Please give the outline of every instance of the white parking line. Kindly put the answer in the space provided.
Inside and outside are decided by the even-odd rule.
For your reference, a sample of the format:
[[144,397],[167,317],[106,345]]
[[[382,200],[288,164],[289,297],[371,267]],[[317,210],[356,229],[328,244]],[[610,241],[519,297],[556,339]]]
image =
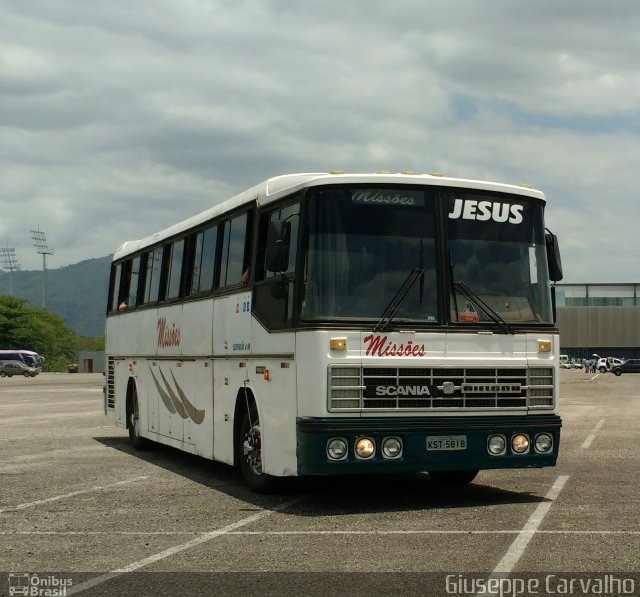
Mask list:
[[148,478],[148,476],[142,476],[121,481],[112,484],[101,486],[96,486],[89,488],[47,498],[0,509],[0,513],[16,511],[48,503],[59,501],[70,497],[113,488]]
[[503,574],[511,572],[518,561],[524,552],[528,544],[538,529],[544,518],[569,478],[567,475],[561,475],[557,479],[545,497],[547,501],[543,502],[538,505],[521,531],[494,570],[492,574]]
[[607,419],[601,419],[596,425],[589,436],[586,439],[580,448],[587,449],[590,447],[596,436],[606,420]]
[[4,388],[1,394],[7,394],[28,393],[32,394],[37,391],[38,394],[51,393],[59,393],[98,392],[102,393],[104,389],[91,387],[79,388],[64,387],[62,388],[37,388],[36,390],[32,389],[18,389]]
[[53,402],[18,402],[6,403],[0,404],[0,408],[31,407],[56,406],[66,406],[71,405],[86,404],[91,406],[95,406],[95,399],[87,400],[63,401],[61,400]]
[[27,416],[5,418],[0,422],[0,426],[10,426],[36,423],[41,422],[45,422],[50,419],[76,418],[99,415],[100,414],[104,415],[104,410],[98,410],[96,411],[91,411],[80,413],[55,413],[47,415]]
[[[61,438],[67,438],[71,435],[82,435],[89,431],[99,429],[109,429],[111,432],[114,428],[110,425],[100,425],[102,426],[83,427],[79,429],[73,430],[66,429],[62,430],[54,429],[50,429],[49,433],[46,437],[50,439],[56,437],[56,431],[58,431]],[[11,442],[24,439],[33,439],[34,435],[23,435],[19,436],[6,438],[0,438],[0,442]]]
[[264,510],[220,529],[203,534],[185,543],[180,544],[123,567],[94,578],[74,586],[67,593],[67,595],[75,594],[94,587],[120,575],[134,571],[196,546],[228,534],[238,528],[245,526],[288,507],[302,500],[304,498],[298,498],[282,504],[275,508],[268,510]]
[[[487,530],[460,530],[425,529],[421,530],[329,530],[251,531],[234,531],[226,533],[227,536],[314,536],[318,535],[327,536],[360,536],[432,535],[517,535],[521,533],[521,529]],[[191,535],[196,536],[203,536],[203,531],[41,531],[0,531],[0,535],[23,536],[173,536]],[[640,535],[640,531],[626,530],[574,530],[561,529],[557,530],[537,530],[536,535],[592,535],[610,535],[633,536]]]

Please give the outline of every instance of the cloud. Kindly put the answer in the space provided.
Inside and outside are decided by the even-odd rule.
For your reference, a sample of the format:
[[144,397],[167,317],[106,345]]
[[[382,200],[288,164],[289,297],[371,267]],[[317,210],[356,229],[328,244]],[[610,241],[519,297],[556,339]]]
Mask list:
[[640,253],[634,174],[640,151],[638,136],[640,79],[637,69],[639,13],[635,2],[625,0],[605,5],[594,0],[529,3],[509,0],[440,2],[407,0],[376,6],[362,0],[347,3],[329,0],[320,5],[288,1],[116,0],[107,3],[7,0],[0,10],[0,196],[8,208],[0,223],[0,240],[14,246],[23,270],[41,267],[27,230],[40,225],[57,253],[48,262],[54,267],[109,253],[124,240],[146,236],[266,178],[287,172],[341,169],[356,171],[392,170],[441,171],[454,176],[530,183],[548,193],[547,224],[560,236],[567,281],[638,281],[640,269],[635,260],[621,261],[619,255]]

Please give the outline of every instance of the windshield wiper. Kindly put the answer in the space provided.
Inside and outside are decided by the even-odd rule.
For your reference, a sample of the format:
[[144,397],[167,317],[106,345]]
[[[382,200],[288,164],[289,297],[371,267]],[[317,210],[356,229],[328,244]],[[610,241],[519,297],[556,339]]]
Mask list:
[[411,271],[394,297],[385,309],[379,321],[374,328],[373,332],[383,331],[387,328],[395,316],[398,310],[408,295],[415,285],[423,276],[425,272],[425,267],[419,267]]
[[493,321],[506,333],[513,334],[515,333],[512,327],[491,307],[463,282],[459,282],[453,281],[452,283],[455,291],[457,291],[463,295],[469,300],[479,303],[480,306]]

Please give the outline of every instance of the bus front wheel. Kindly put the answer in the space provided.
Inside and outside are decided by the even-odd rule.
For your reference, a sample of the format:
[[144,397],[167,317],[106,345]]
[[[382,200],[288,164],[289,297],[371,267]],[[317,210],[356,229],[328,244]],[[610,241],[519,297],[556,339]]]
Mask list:
[[434,482],[440,485],[460,485],[467,484],[473,481],[478,474],[480,470],[463,470],[459,471],[429,471],[429,475]]
[[147,441],[140,434],[141,425],[139,404],[137,396],[137,392],[134,384],[132,387],[132,394],[129,403],[127,415],[127,423],[130,442],[136,450],[144,450],[147,446]]
[[238,453],[241,471],[245,482],[251,490],[260,493],[270,493],[276,490],[278,486],[278,479],[263,472],[262,450],[263,444],[259,418],[256,410],[251,408],[251,413],[245,410],[242,420],[239,438]]

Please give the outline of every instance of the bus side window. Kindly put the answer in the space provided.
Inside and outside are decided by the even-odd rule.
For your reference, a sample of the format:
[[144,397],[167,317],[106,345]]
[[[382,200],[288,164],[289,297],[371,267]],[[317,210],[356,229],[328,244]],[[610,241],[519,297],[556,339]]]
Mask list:
[[171,244],[168,248],[169,254],[167,262],[167,278],[166,299],[171,299],[178,298],[180,295],[183,259],[185,242],[184,239],[179,239]]
[[[297,203],[262,214],[260,221],[256,275],[256,282],[254,288],[254,310],[257,316],[271,329],[285,328],[289,326],[292,320],[294,303],[293,296],[297,249],[299,216],[300,204]],[[289,245],[288,266],[286,272],[271,272],[267,266],[267,243],[271,221],[286,220],[291,224],[291,231]]]
[[189,269],[191,279],[189,293],[192,295],[211,291],[213,287],[215,268],[215,263],[217,240],[217,225],[212,227],[199,231],[192,240],[193,243],[191,253]]
[[120,303],[118,301],[120,294],[120,283],[122,271],[122,263],[112,267],[111,280],[111,288],[109,306],[109,311],[117,311]]
[[149,251],[146,255],[146,265],[144,285],[142,292],[142,303],[152,303],[158,300],[160,284],[162,260],[162,247],[157,247],[153,250]]
[[[136,289],[133,283],[132,276],[132,260],[127,260],[121,264],[122,268],[118,297],[118,310],[123,311],[130,307],[135,305],[135,295]],[[136,278],[136,285],[137,283],[137,276]]]
[[239,285],[243,282],[243,277],[249,265],[250,247],[250,236],[248,232],[250,220],[248,213],[244,213],[230,220],[224,222],[222,240],[222,256],[220,268],[220,280],[219,284],[220,288]]
[[137,306],[138,302],[138,291],[140,278],[141,264],[141,256],[136,256],[133,260],[131,267],[131,274],[129,290],[129,299],[128,303],[129,307]]

